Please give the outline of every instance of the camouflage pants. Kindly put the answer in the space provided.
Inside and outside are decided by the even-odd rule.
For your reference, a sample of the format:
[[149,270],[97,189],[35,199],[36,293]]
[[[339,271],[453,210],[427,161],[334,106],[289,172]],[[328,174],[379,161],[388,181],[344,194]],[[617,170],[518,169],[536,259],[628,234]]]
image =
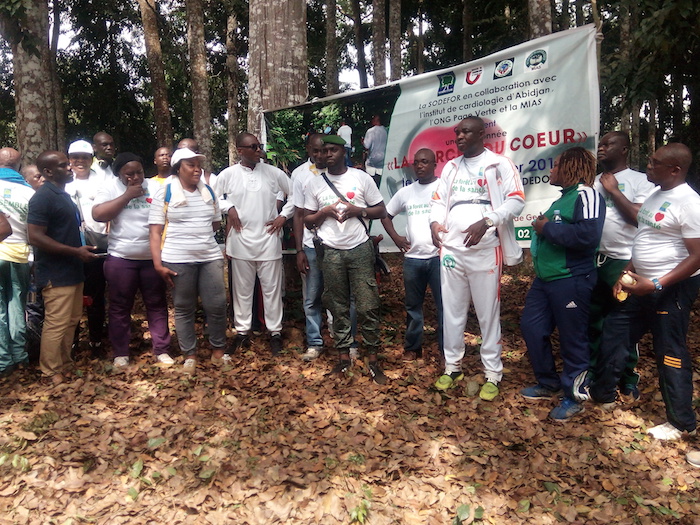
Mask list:
[[377,284],[374,272],[374,263],[375,257],[372,241],[368,241],[350,250],[338,250],[326,246],[322,265],[324,288],[322,299],[324,305],[332,314],[336,348],[340,350],[348,350],[353,342],[351,331],[350,310],[351,289],[355,299],[359,331],[363,338],[364,345],[368,354],[377,353],[380,343],[379,323],[380,317],[380,303]]

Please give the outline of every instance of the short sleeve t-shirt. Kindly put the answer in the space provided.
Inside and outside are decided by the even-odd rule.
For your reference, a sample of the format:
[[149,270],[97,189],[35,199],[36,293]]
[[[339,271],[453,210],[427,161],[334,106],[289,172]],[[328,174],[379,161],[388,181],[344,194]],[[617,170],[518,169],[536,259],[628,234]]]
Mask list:
[[[78,211],[70,196],[64,191],[47,180],[36,192],[30,200],[27,221],[30,224],[46,227],[46,234],[55,241],[68,246],[77,247],[82,246],[79,227],[80,221]],[[43,287],[50,283],[55,287],[76,285],[84,281],[82,261],[77,257],[47,252],[37,248],[35,254],[37,287]]]
[[406,236],[411,244],[410,248],[405,254],[406,258],[427,259],[438,255],[438,249],[433,245],[430,224],[431,198],[440,180],[436,180],[428,184],[422,184],[415,182],[399,190],[392,198],[386,207],[389,215],[395,216],[404,211],[406,212],[407,219]]
[[[328,178],[342,195],[353,205],[361,207],[371,207],[383,202],[382,197],[374,181],[366,172],[353,168],[347,168],[346,172],[341,175],[335,175],[327,174]],[[367,240],[368,236],[364,226],[358,218],[353,217],[342,223],[332,218],[325,219],[318,229],[318,234],[325,244],[332,248],[343,250],[355,248]],[[313,179],[307,187],[304,207],[310,211],[315,212],[324,207],[335,203],[340,199],[323,178],[320,176]]]
[[29,249],[27,237],[27,218],[29,202],[35,192],[31,187],[9,181],[0,181],[0,212],[6,215],[12,228],[12,234],[0,243],[0,260],[18,263],[27,263],[29,255]]
[[[606,205],[606,214],[601,241],[599,247],[599,252],[614,259],[627,260],[631,258],[632,244],[637,228],[633,225],[628,223],[616,207],[610,194],[605,190],[600,182],[601,175],[597,175],[594,187],[603,197]],[[615,174],[619,189],[631,203],[642,204],[654,189],[655,185],[648,181],[645,174],[628,168]]]
[[169,205],[167,211],[167,225],[164,209],[164,200],[168,184],[158,188],[153,198],[150,209],[148,223],[164,225],[165,240],[161,254],[161,261],[171,263],[188,263],[209,262],[223,258],[222,252],[215,239],[212,224],[221,220],[221,214],[217,199],[208,204],[203,200],[199,190],[189,192],[182,188],[186,199],[186,205],[176,206]]
[[[148,221],[153,192],[163,185],[151,179],[144,180],[143,186],[146,191],[145,195],[131,200],[114,219],[110,220],[108,253],[115,257],[132,260],[151,260],[149,237],[149,228]],[[117,176],[106,180],[104,185],[98,191],[94,203],[96,205],[111,201],[123,195],[126,190],[125,186]]]
[[685,183],[670,190],[663,191],[658,187],[642,205],[637,217],[639,226],[633,242],[632,259],[636,273],[646,278],[659,278],[671,271],[689,255],[683,240],[700,238],[700,196],[687,184]]

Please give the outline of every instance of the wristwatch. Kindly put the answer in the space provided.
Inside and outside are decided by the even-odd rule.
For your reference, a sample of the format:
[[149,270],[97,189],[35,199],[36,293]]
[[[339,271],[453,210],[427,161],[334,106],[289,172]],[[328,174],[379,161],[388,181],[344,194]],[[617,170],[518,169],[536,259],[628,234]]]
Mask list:
[[361,215],[363,218],[367,218],[368,216],[366,209],[367,208],[363,209]]
[[658,278],[653,278],[651,280],[655,287],[655,291],[658,292],[663,290],[663,285],[659,282]]
[[489,217],[484,217],[485,225],[486,223],[487,228],[490,228],[494,226],[494,221]]

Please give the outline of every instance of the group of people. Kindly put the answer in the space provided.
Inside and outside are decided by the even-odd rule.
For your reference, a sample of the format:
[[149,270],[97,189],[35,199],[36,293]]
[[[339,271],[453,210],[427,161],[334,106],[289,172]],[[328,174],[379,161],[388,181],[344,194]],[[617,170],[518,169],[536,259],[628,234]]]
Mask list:
[[[429,286],[436,305],[438,345],[445,368],[433,387],[444,392],[463,379],[464,333],[470,302],[474,307],[481,331],[480,355],[485,373],[479,396],[489,402],[497,397],[503,375],[500,311],[501,266],[521,263],[524,255],[515,238],[513,221],[523,210],[525,199],[519,172],[511,161],[484,146],[485,124],[479,117],[467,117],[455,127],[455,143],[461,155],[447,163],[438,179],[435,152],[421,148],[412,159],[417,182],[399,190],[385,206],[375,177],[347,164],[348,143],[340,135],[312,134],[307,139],[308,160],[290,175],[260,160],[264,149],[255,135],[243,132],[235,139],[240,162],[215,175],[208,172],[195,140],[185,138],[174,152],[160,147],[153,156],[157,175],[146,180],[144,160],[132,153],[115,154],[114,140],[103,131],[88,141],[72,142],[67,152],[45,151],[20,175],[18,153],[8,148],[0,149],[0,181],[9,231],[0,246],[0,373],[25,362],[23,322],[29,271],[30,244],[34,247],[35,281],[42,294],[45,310],[39,367],[55,383],[62,382],[71,362],[71,348],[87,296],[90,348],[98,353],[103,339],[105,290],[109,299],[109,334],[115,367],[128,366],[131,312],[137,290],[143,295],[156,360],[171,366],[166,289],[171,286],[177,337],[187,373],[196,371],[195,311],[201,299],[214,365],[229,363],[232,353],[250,344],[256,280],[259,284],[271,354],[282,352],[283,284],[281,229],[292,217],[297,267],[302,276],[307,347],[301,358],[309,362],[323,354],[322,324],[325,310],[338,356],[332,373],[344,373],[353,366],[358,327],[370,377],[381,385],[388,380],[377,358],[380,348],[380,300],[374,271],[375,253],[369,222],[379,220],[404,257],[406,323],[404,350],[407,360],[422,356],[425,294]],[[668,421],[649,430],[658,439],[677,439],[697,426],[692,404],[692,367],[686,341],[690,310],[700,288],[700,196],[685,182],[692,157],[687,146],[675,143],[661,147],[649,158],[646,175],[628,168],[629,137],[613,131],[601,138],[597,158],[580,146],[566,149],[553,161],[549,183],[562,188],[560,197],[534,221],[531,254],[536,276],[524,305],[521,328],[537,383],[520,390],[526,400],[559,399],[549,417],[566,422],[592,400],[608,408],[620,396],[638,400],[637,343],[646,330],[651,330]],[[227,297],[223,266],[228,261],[235,338],[227,343]],[[563,371],[557,372],[550,337],[557,328]],[[396,232],[392,219],[406,212],[406,232]],[[226,226],[224,250],[214,239],[224,217]],[[97,248],[100,235],[108,240],[105,253]]]

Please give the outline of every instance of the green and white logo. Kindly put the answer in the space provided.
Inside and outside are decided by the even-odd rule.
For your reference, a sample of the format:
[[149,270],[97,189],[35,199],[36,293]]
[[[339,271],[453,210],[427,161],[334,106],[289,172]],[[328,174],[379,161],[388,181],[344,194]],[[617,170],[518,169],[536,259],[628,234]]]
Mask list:
[[455,259],[452,255],[448,254],[444,256],[443,255],[442,263],[444,267],[448,269],[454,269],[456,265],[456,261]]

